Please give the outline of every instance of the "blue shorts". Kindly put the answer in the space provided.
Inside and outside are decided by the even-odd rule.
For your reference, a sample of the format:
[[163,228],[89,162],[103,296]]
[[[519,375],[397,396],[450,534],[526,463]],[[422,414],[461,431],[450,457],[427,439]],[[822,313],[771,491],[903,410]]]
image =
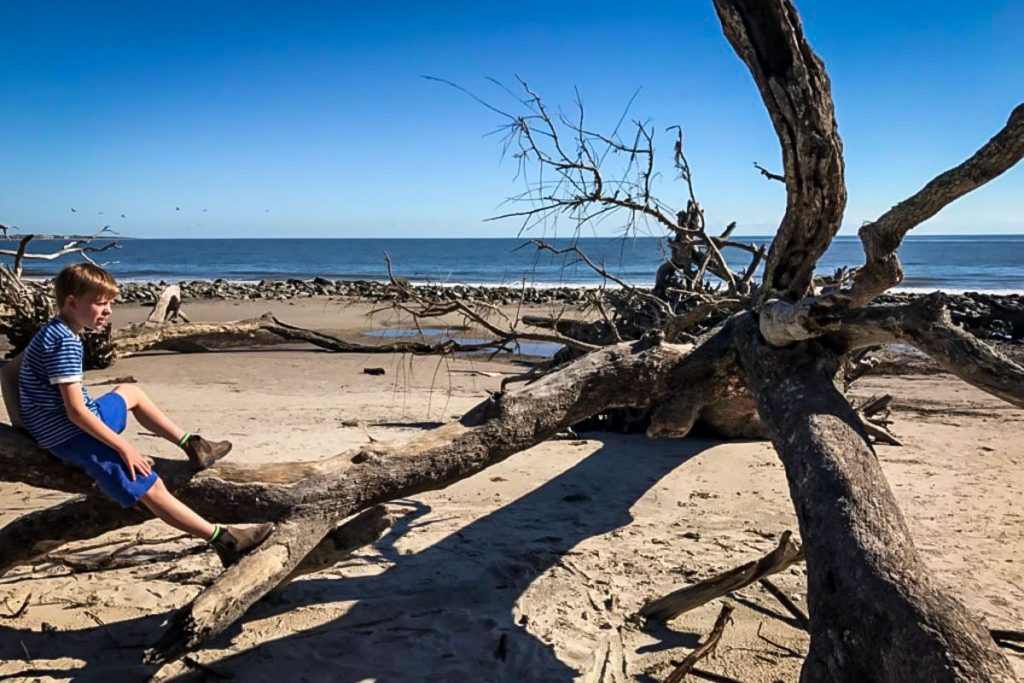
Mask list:
[[[82,433],[49,449],[59,459],[83,469],[97,484],[104,494],[126,508],[136,505],[139,499],[148,492],[159,477],[155,471],[144,477],[136,473],[136,479],[132,482],[128,469],[117,451],[88,434]],[[127,420],[127,408],[124,398],[115,392],[111,392],[96,400],[102,422],[119,435],[125,429]]]

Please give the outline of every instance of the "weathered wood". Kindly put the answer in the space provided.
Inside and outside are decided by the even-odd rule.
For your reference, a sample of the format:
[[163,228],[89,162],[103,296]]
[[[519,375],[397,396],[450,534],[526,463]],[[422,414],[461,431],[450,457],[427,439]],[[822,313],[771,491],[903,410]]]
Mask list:
[[429,353],[479,350],[490,346],[477,344],[465,345],[452,341],[436,344],[403,341],[380,344],[364,344],[348,341],[329,335],[283,323],[268,312],[257,318],[221,323],[191,323],[155,325],[145,324],[133,325],[118,329],[110,335],[110,344],[116,357],[126,357],[140,352],[152,350],[168,350],[184,352],[204,351],[209,349],[259,345],[268,343],[303,342],[332,352],[349,353]]
[[787,530],[782,534],[778,546],[772,551],[756,561],[749,562],[707,579],[675,591],[663,597],[645,604],[639,611],[639,615],[649,620],[662,622],[670,620],[684,613],[718,598],[745,587],[767,576],[780,572],[804,559],[803,551],[799,543],[792,539],[792,532]]
[[971,615],[949,590],[940,586],[919,556],[858,417],[831,381],[840,365],[835,354],[814,342],[804,342],[791,349],[774,349],[760,339],[753,319],[746,334],[737,332],[737,342],[762,416],[785,468],[807,558],[811,642],[801,681],[904,683],[911,681],[1016,681],[1009,664],[998,650],[983,623]]
[[664,683],[680,683],[693,669],[697,662],[713,653],[722,637],[725,628],[731,620],[731,615],[734,610],[733,606],[726,602],[722,607],[713,627],[707,638],[700,645],[687,655],[685,659],[667,676]]
[[181,302],[181,291],[179,285],[171,285],[164,288],[159,296],[146,320],[147,324],[162,324],[168,322],[177,318],[180,312]]
[[791,615],[799,626],[805,630],[809,628],[810,620],[806,613],[781,589],[772,581],[765,577],[763,577],[758,580],[759,585],[775,598]]
[[282,522],[262,545],[224,572],[214,584],[204,590],[189,606],[176,612],[164,634],[145,655],[145,662],[151,664],[162,664],[180,657],[209,639],[221,633],[253,604],[290,576],[306,555],[316,547],[333,526],[330,520],[311,511]]
[[362,512],[341,524],[326,534],[323,540],[308,553],[294,571],[275,587],[275,591],[280,590],[296,578],[305,574],[319,572],[329,568],[347,557],[353,552],[378,540],[391,525],[393,519],[384,505],[377,505]]
[[839,335],[848,347],[855,348],[893,342],[911,345],[935,360],[942,368],[978,388],[1018,407],[1024,407],[1024,368],[952,322],[942,294],[936,293],[916,300],[909,304],[873,306],[852,311],[845,317]]
[[840,226],[846,202],[842,145],[835,119],[830,82],[821,59],[816,55],[805,38],[798,13],[789,0],[714,0],[715,6],[725,35],[740,58],[748,66],[770,116],[781,145],[787,194],[786,210],[769,252],[763,284],[766,295],[793,299],[801,297],[809,291],[815,263],[824,253]]
[[[258,552],[246,557],[181,613],[149,656],[151,661],[164,661],[201,646],[205,640],[223,631],[249,606],[280,583],[338,520],[371,505],[440,488],[469,476],[558,433],[586,417],[614,407],[648,407],[668,398],[676,386],[704,383],[718,365],[733,357],[731,326],[726,325],[709,335],[696,353],[691,345],[659,344],[646,340],[612,346],[588,355],[528,385],[484,401],[457,421],[428,432],[406,445],[386,447],[371,445],[321,463],[318,472],[289,487],[291,514]],[[236,585],[244,578],[245,588]]]
[[999,176],[1019,162],[1024,155],[1024,104],[1020,104],[1011,113],[1005,126],[966,161],[934,178],[915,194],[894,206],[875,221],[863,225],[858,231],[866,256],[865,265],[857,272],[850,296],[855,305],[864,305],[901,281],[903,273],[896,252],[902,240],[910,230],[936,214],[947,205]]

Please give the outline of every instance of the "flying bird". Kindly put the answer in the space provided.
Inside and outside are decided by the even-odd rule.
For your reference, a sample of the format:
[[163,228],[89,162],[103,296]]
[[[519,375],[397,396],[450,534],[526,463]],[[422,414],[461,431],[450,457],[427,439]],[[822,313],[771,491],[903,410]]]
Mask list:
[[122,218],[126,218],[125,214],[122,213],[120,216]]
[[70,208],[71,212],[75,213],[76,211],[76,209],[74,208]]

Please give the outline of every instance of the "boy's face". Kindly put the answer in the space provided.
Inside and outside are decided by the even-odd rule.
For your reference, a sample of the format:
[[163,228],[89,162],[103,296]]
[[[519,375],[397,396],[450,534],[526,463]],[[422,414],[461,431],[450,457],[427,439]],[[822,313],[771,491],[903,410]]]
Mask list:
[[113,297],[103,294],[88,293],[79,298],[72,295],[67,297],[63,311],[65,315],[72,318],[80,327],[95,330],[101,329],[107,325],[111,315]]

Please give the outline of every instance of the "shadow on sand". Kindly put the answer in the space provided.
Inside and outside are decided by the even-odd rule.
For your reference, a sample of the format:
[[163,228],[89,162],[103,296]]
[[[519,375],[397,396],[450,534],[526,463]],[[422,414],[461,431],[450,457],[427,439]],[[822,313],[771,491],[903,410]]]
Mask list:
[[[396,563],[377,574],[336,579],[316,578],[294,583],[272,600],[265,600],[251,609],[245,619],[265,642],[215,662],[215,671],[240,681],[312,681],[393,683],[411,681],[571,681],[578,672],[557,658],[542,629],[529,629],[513,609],[531,583],[579,543],[632,523],[631,508],[659,479],[712,444],[701,440],[649,440],[643,437],[600,434],[601,448],[534,490],[415,553],[398,557],[393,545],[395,538],[420,524],[408,517],[377,544],[384,558]],[[0,659],[24,660],[26,649],[36,663],[17,677],[46,675],[46,660],[65,658],[80,660],[74,680],[143,680],[154,671],[139,664],[142,646],[157,639],[165,614],[76,630],[46,633],[0,627]],[[303,610],[312,624],[308,629],[273,637],[275,615]],[[332,618],[317,606],[341,602],[354,602],[344,615]],[[224,648],[241,628],[237,625],[210,645]],[[210,675],[196,670],[199,679]]]

